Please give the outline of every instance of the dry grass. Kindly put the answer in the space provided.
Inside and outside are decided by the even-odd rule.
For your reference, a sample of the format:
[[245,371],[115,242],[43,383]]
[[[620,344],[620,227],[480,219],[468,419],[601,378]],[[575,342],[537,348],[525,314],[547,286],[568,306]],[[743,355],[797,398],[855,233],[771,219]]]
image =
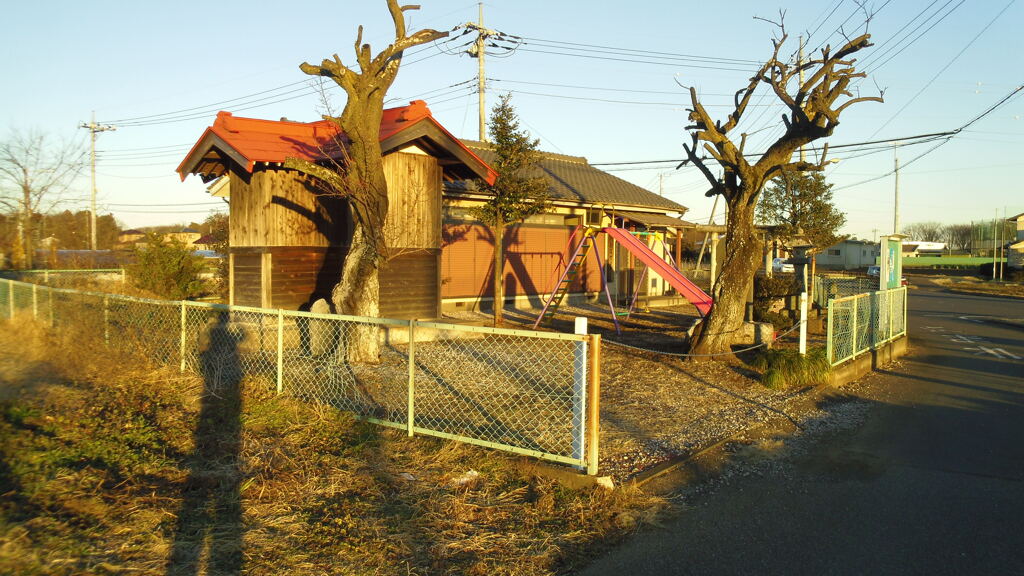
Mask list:
[[242,380],[235,388],[210,389],[201,379],[149,364],[145,358],[110,355],[84,335],[66,334],[56,337],[35,326],[22,323],[0,327],[0,557],[2,574],[549,574],[569,571],[595,550],[653,520],[664,508],[664,502],[633,489],[572,491],[546,479],[526,475],[513,456],[430,438],[408,438],[401,432],[357,421],[341,412],[270,394],[261,383]]

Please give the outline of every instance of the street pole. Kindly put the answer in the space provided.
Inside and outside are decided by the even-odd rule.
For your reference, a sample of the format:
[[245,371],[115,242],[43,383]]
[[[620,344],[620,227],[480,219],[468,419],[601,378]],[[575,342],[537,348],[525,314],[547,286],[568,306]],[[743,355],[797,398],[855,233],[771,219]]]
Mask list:
[[993,227],[992,231],[993,239],[993,250],[992,252],[993,256],[993,260],[992,279],[994,280],[996,277],[997,257],[997,231],[998,209],[995,209],[995,217],[993,221]]
[[484,28],[483,9],[483,2],[478,3],[478,25],[477,29],[478,35],[474,47],[470,54],[478,59],[478,85],[479,129],[479,140],[487,143],[486,124],[485,85],[485,65],[486,39],[488,35],[488,31]]
[[117,128],[114,126],[97,124],[95,120],[95,112],[93,111],[90,123],[83,123],[79,126],[90,130],[90,149],[91,183],[90,220],[90,250],[97,251],[96,200],[97,191],[96,186],[96,136],[98,132],[111,131]]
[[894,145],[894,173],[895,177],[894,194],[894,217],[893,234],[900,234],[899,207],[899,162],[895,143]]

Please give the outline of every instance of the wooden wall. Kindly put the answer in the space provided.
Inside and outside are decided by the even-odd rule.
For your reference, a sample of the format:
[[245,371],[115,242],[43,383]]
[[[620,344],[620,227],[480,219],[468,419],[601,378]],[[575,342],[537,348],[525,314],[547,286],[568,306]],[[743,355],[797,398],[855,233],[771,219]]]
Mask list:
[[[549,294],[564,268],[568,241],[573,227],[523,224],[509,227],[505,235],[506,263],[506,297]],[[446,222],[444,226],[441,265],[441,298],[488,297],[493,296],[493,239],[489,230],[480,224]],[[591,255],[585,263],[583,272],[578,275],[571,288],[572,292],[595,291],[600,289],[600,274]],[[599,236],[598,247],[604,243]]]
[[395,256],[380,269],[380,315],[385,318],[408,319],[432,319],[440,316],[439,275],[440,250],[418,250]]
[[402,249],[439,249],[441,238],[441,194],[442,172],[436,157],[420,154],[397,152],[384,157],[384,169],[388,184],[389,213],[385,228],[385,240],[388,247]]
[[233,247],[292,246],[325,246],[342,244],[348,227],[343,201],[338,198],[320,195],[310,188],[309,179],[294,171],[279,169],[257,169],[251,174],[230,173],[231,183],[229,244]]
[[233,285],[234,292],[233,297],[233,305],[250,306],[258,307],[262,306],[261,291],[261,277],[262,271],[261,254],[257,252],[234,253],[233,257],[234,267],[233,272],[234,276]]

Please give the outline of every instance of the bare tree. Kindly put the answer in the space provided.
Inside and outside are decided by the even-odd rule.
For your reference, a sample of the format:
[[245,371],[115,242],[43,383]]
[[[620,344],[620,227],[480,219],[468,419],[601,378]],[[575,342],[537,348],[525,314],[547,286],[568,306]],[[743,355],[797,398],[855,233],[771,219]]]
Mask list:
[[[728,205],[727,231],[724,263],[719,277],[712,287],[713,307],[695,332],[691,353],[707,355],[730,355],[730,345],[742,325],[746,291],[761,260],[761,246],[754,229],[755,208],[759,194],[768,181],[785,173],[822,170],[827,163],[827,143],[817,161],[792,161],[793,154],[799,147],[832,134],[839,122],[839,115],[854,103],[883,100],[881,96],[854,96],[850,90],[851,81],[867,76],[856,71],[852,55],[871,45],[867,33],[849,40],[834,52],[826,45],[818,55],[802,63],[792,64],[779,56],[787,37],[784,26],[780,20],[778,37],[773,39],[774,52],[750,80],[748,85],[734,95],[734,109],[724,122],[716,121],[702,104],[694,87],[689,88],[692,107],[689,114],[692,143],[684,146],[688,157],[684,163],[694,163],[711,185],[708,196],[723,195]],[[753,163],[744,155],[747,134],[741,132],[738,145],[733,134],[739,124],[755,91],[764,84],[788,110],[782,117],[786,130]],[[724,169],[723,180],[717,179],[699,152],[701,148]],[[801,70],[807,74],[805,81],[799,80]]]
[[11,250],[12,263],[15,268],[32,268],[34,258],[34,227],[37,215],[50,211],[61,201],[64,195],[84,166],[84,148],[74,141],[56,142],[42,132],[35,130],[24,132],[13,129],[6,140],[0,143],[0,206],[17,217],[17,230]]
[[950,249],[961,251],[969,251],[971,248],[971,244],[973,229],[972,224],[952,224],[948,225],[943,228],[943,238]]
[[[400,6],[397,0],[386,0],[394,25],[395,41],[374,56],[370,45],[362,43],[363,27],[359,25],[355,48],[358,71],[345,65],[337,54],[318,65],[303,63],[299,68],[306,74],[330,78],[346,92],[347,101],[340,117],[323,116],[340,128],[339,144],[342,160],[318,163],[292,158],[286,160],[285,166],[319,179],[333,194],[347,199],[354,223],[351,247],[345,259],[340,280],[331,293],[333,306],[338,313],[375,317],[379,314],[379,268],[386,258],[384,227],[388,211],[387,187],[379,138],[385,94],[397,76],[404,50],[446,36],[447,32],[426,29],[407,35],[404,11],[416,9],[420,6]],[[348,345],[348,359],[355,362],[373,362],[379,358],[379,345],[375,331],[371,330]]]
[[932,221],[914,223],[904,226],[903,233],[909,236],[909,240],[914,240],[924,242],[939,242],[943,241],[945,226],[940,222]]

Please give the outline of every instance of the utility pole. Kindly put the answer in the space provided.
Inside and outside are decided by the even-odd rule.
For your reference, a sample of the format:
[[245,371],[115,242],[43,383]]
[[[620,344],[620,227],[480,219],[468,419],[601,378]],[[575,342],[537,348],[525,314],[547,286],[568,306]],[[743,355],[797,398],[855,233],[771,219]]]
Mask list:
[[663,186],[664,173],[659,173],[659,195],[664,197]]
[[900,234],[899,206],[899,162],[896,148],[899,143],[894,143],[894,173],[895,177],[894,194],[894,217],[893,234]]
[[876,243],[878,242],[878,233],[879,229],[875,228],[872,229],[873,235],[873,242]]
[[995,217],[993,221],[993,227],[992,231],[993,239],[993,264],[992,279],[995,280],[996,276],[996,269],[998,265],[997,254],[997,242],[998,230],[997,226],[998,218],[998,208],[995,211]]
[[96,138],[97,133],[116,130],[115,126],[97,124],[95,120],[95,112],[93,111],[90,123],[82,123],[79,127],[88,129],[90,133],[91,194],[90,213],[90,250],[94,251],[97,250],[96,210]]
[[470,56],[478,59],[478,90],[479,112],[479,140],[487,143],[486,122],[485,89],[486,81],[485,70],[486,39],[496,33],[484,27],[483,5],[482,1],[478,5],[479,10],[478,23],[467,23],[465,27],[477,31],[477,39],[467,52]]

